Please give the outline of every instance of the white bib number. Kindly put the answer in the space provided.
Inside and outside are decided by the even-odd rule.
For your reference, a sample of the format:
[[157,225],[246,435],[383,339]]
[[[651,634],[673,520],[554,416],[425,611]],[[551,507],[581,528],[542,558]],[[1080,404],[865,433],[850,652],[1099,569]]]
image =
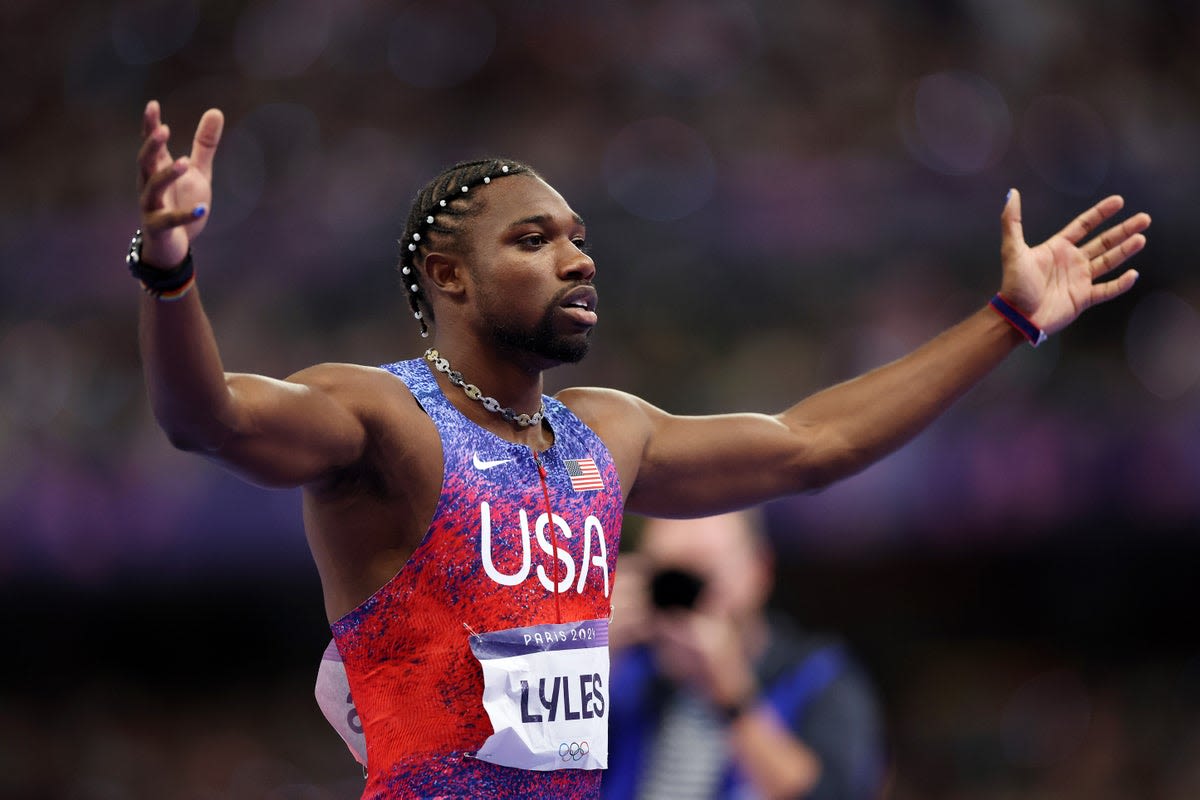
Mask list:
[[470,645],[483,670],[483,703],[495,731],[475,754],[477,758],[504,766],[543,771],[562,769],[606,769],[608,746],[608,619],[598,619],[573,623],[538,625],[470,636]]

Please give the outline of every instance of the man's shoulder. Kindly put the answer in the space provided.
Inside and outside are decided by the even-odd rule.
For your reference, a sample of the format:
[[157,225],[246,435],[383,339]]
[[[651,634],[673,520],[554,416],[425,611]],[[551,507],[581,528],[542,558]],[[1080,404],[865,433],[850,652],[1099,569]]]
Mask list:
[[638,413],[650,407],[647,403],[636,396],[619,390],[603,387],[584,386],[564,388],[555,394],[555,398],[569,408],[578,416],[587,421],[591,418],[603,418],[610,415],[621,414]]
[[416,412],[416,404],[404,401],[412,396],[404,381],[384,368],[351,363],[327,362],[314,365],[293,374],[287,380],[324,393],[346,407],[368,416],[383,410],[402,411],[411,407]]
[[288,377],[288,381],[326,390],[350,390],[360,387],[378,388],[395,384],[397,388],[403,388],[403,384],[395,375],[380,367],[338,362],[325,362],[308,367],[297,372]]
[[575,387],[558,392],[555,397],[598,435],[612,455],[620,472],[623,485],[632,486],[637,476],[648,441],[656,423],[655,415],[663,413],[645,401],[629,393],[602,387]]

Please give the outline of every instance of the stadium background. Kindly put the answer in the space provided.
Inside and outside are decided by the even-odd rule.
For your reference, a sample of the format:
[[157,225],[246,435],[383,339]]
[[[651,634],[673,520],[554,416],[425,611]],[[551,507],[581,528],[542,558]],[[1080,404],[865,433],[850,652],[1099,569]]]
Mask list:
[[809,625],[846,634],[876,678],[889,720],[892,798],[1192,798],[1200,796],[1200,686],[1195,581],[1200,500],[1200,287],[1195,268],[1200,236],[1200,10],[1192,0],[943,0],[388,2],[134,0],[85,4],[8,0],[0,15],[0,621],[8,640],[0,680],[0,796],[16,798],[355,798],[357,770],[315,709],[310,685],[327,633],[294,492],[258,490],[169,447],[147,412],[135,344],[136,289],[120,261],[135,223],[133,161],[143,103],[159,97],[179,145],[211,104],[227,112],[211,225],[196,250],[200,281],[229,368],[281,376],[320,360],[379,363],[418,354],[422,347],[391,268],[409,197],[442,165],[484,153],[533,162],[589,221],[603,320],[587,362],[550,375],[549,388],[583,382],[619,386],[678,413],[771,409],[899,355],[983,304],[997,285],[998,214],[1009,186],[1022,189],[1027,238],[1039,242],[1096,199],[1114,191],[1155,218],[1136,289],[1035,350],[1024,348],[903,452],[826,492],[772,504],[768,517],[781,553],[781,604]]

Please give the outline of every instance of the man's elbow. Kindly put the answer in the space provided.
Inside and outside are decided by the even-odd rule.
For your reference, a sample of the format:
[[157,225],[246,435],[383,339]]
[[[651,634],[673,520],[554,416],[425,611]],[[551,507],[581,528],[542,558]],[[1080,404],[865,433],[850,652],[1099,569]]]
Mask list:
[[168,442],[176,449],[184,452],[204,454],[212,454],[221,450],[231,438],[231,431],[229,427],[209,420],[205,421],[181,419],[177,416],[156,412],[155,417]]
[[842,437],[824,436],[814,441],[797,456],[791,472],[795,493],[810,494],[818,493],[864,469],[871,461],[871,455]]

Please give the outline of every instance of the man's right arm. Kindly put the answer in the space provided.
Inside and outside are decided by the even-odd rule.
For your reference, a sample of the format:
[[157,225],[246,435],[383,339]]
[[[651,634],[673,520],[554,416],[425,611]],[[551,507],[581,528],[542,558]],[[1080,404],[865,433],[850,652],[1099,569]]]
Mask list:
[[267,486],[297,486],[312,482],[338,468],[358,462],[365,448],[366,430],[360,414],[354,406],[355,387],[370,379],[373,371],[349,365],[319,365],[284,380],[224,371],[211,327],[201,305],[197,290],[176,302],[164,302],[148,296],[142,300],[139,340],[148,392],[155,417],[174,446],[209,457],[254,483]]
[[[315,367],[284,380],[225,372],[212,329],[194,283],[168,299],[148,291],[140,303],[139,343],[151,404],[157,420],[175,446],[206,455],[256,483],[274,486],[293,486],[311,482],[337,468],[355,463],[365,450],[366,435],[362,409],[356,409],[352,398],[371,395],[357,392],[375,371],[356,367],[329,365]],[[162,122],[157,101],[150,101],[144,112],[138,164],[142,242],[138,258],[152,285],[156,276],[177,268],[189,254],[192,240],[204,229],[211,200],[212,164],[224,124],[220,110],[206,111],[197,127],[190,156],[174,159],[168,151],[169,129]]]

